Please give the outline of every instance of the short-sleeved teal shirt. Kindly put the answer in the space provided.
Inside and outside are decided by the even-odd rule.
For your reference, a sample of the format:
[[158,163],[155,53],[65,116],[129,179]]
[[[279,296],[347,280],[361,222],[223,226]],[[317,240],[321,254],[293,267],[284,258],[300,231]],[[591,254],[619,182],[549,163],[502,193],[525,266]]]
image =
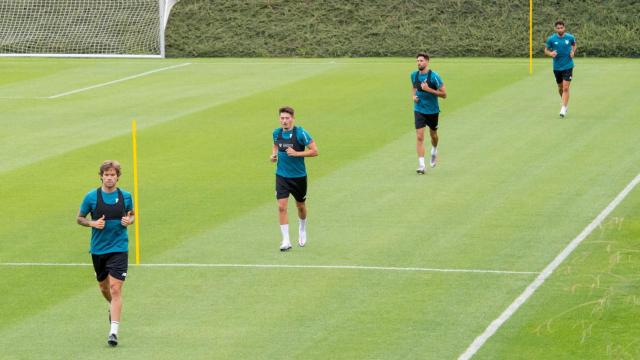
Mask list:
[[548,38],[545,44],[548,49],[558,52],[556,56],[553,60],[553,70],[560,71],[570,69],[574,67],[574,62],[570,55],[572,47],[575,43],[575,39],[573,35],[565,32],[561,38],[556,32]]
[[[91,254],[99,255],[108,253],[128,251],[128,238],[127,227],[122,226],[119,219],[105,220],[105,227],[102,229],[91,228],[91,237],[90,250]],[[96,210],[97,200],[97,189],[93,189],[86,194],[80,207],[80,215],[85,216]],[[118,200],[118,192],[116,191],[109,193],[102,191],[102,197],[105,204],[116,204]],[[122,193],[125,204],[125,212],[133,211],[133,201],[130,193],[120,189]]]
[[[428,92],[422,91],[421,92],[420,87],[416,87],[417,83],[421,83],[427,81],[428,76],[428,72],[424,74],[419,73],[419,71],[413,71],[410,76],[413,87],[417,88],[416,94],[418,97],[419,101],[414,103],[414,111],[424,114],[435,114],[440,112],[438,101],[438,97]],[[431,70],[431,78],[429,82],[430,87],[435,90],[440,89],[444,84],[441,78],[437,72]],[[418,80],[416,83],[416,76],[418,76]]]
[[[307,175],[305,166],[304,157],[293,157],[286,154],[286,152],[280,151],[278,153],[278,158],[276,170],[276,174],[283,177],[294,178],[303,177]],[[309,145],[313,140],[311,137],[302,127],[297,126],[295,127],[296,133],[296,141],[301,145],[305,147]],[[285,131],[281,128],[278,128],[273,131],[273,141],[275,144],[278,138],[278,134],[282,131],[282,139],[290,139],[293,135],[293,129],[289,131]]]

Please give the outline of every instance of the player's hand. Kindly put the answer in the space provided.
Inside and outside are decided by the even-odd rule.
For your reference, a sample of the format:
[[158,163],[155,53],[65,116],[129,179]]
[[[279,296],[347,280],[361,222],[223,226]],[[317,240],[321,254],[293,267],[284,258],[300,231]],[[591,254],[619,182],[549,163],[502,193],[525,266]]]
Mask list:
[[570,52],[570,57],[573,58],[574,58],[574,52]]
[[273,163],[277,162],[277,154],[272,154],[270,157],[270,161]]
[[557,51],[553,51],[550,53],[551,57],[555,58],[557,55]]
[[420,102],[419,101],[419,99],[417,95],[414,95],[413,97],[413,101],[416,103]]
[[430,88],[426,82],[422,82],[421,84],[421,88],[424,92],[425,91],[429,92]]
[[287,155],[292,156],[297,156],[297,153],[299,153],[292,148],[293,147],[288,147],[286,151]]
[[102,217],[97,220],[92,222],[91,225],[93,227],[100,230],[104,228],[105,224],[105,215],[102,216]]
[[126,227],[132,223],[131,215],[131,211],[129,211],[126,216],[122,217],[121,220],[121,225],[125,227]]

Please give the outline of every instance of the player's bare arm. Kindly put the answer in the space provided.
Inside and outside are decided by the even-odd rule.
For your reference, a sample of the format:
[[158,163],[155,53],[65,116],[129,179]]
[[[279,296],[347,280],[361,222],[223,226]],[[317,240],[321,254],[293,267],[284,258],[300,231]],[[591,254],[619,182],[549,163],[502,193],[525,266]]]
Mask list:
[[286,151],[289,156],[298,157],[313,157],[318,156],[318,152],[317,147],[315,141],[311,141],[307,147],[307,150],[301,151],[295,151],[293,148],[289,147]]
[[87,218],[86,215],[83,215],[79,212],[77,216],[77,222],[78,224],[86,227],[90,227],[98,229],[103,229],[105,224],[104,215],[99,219],[94,221]]
[[572,44],[572,49],[570,53],[570,57],[573,58],[574,58],[575,53],[577,48],[577,44],[574,42],[573,46]]
[[557,56],[557,51],[553,51],[550,49],[546,47],[545,47],[544,51],[546,55],[551,57],[554,58]]
[[277,145],[274,144],[272,149],[272,153],[270,157],[270,161],[273,163],[277,162],[278,157],[277,155],[278,149]]
[[444,85],[442,85],[439,89],[435,90],[429,87],[425,81],[421,85],[422,90],[426,92],[428,92],[434,95],[442,98],[446,98],[446,90]]

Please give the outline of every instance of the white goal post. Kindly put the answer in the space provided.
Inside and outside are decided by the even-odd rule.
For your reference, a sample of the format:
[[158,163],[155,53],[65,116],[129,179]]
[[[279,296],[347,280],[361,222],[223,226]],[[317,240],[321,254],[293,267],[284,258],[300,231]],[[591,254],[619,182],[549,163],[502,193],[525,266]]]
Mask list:
[[165,56],[165,30],[171,8],[180,0],[0,0],[0,57],[131,57],[142,57],[161,58]]

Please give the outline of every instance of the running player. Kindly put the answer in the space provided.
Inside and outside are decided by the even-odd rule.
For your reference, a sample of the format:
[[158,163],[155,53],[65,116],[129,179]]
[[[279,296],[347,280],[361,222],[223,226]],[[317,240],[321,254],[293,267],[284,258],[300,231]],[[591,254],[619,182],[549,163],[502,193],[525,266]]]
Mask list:
[[[102,186],[87,193],[81,205],[77,218],[77,223],[83,226],[91,227],[91,236],[90,251],[95,272],[101,293],[109,304],[109,313],[110,331],[108,337],[108,344],[113,347],[118,345],[118,330],[121,316],[122,302],[122,289],[128,269],[128,240],[127,227],[134,222],[133,205],[131,194],[116,187],[117,182],[121,174],[120,164],[114,160],[107,160],[100,166],[99,173]],[[85,217],[91,213],[91,221]]]
[[294,126],[294,109],[290,107],[281,107],[279,111],[279,119],[281,127],[273,130],[273,144],[272,153],[270,158],[271,162],[277,162],[276,173],[276,196],[278,204],[280,225],[282,236],[280,251],[287,251],[291,249],[289,234],[288,218],[287,209],[289,196],[293,194],[298,212],[299,222],[299,236],[298,243],[302,248],[306,242],[306,226],[307,210],[305,205],[307,188],[307,175],[304,158],[317,156],[318,152],[315,141],[311,137],[302,127]]
[[412,91],[412,97],[414,104],[414,112],[415,126],[417,138],[417,152],[419,164],[417,171],[418,174],[424,174],[426,170],[424,155],[425,157],[424,137],[425,127],[429,127],[432,147],[431,151],[430,166],[435,168],[437,159],[438,136],[437,132],[438,128],[439,113],[440,111],[438,101],[439,97],[444,99],[447,96],[445,86],[440,76],[434,71],[428,68],[430,57],[425,53],[419,53],[416,58],[418,70],[411,73]]
[[572,79],[574,64],[573,60],[577,47],[575,39],[573,35],[566,32],[564,21],[555,21],[555,28],[556,34],[551,35],[546,41],[546,45],[544,50],[545,54],[553,58],[553,70],[562,104],[559,115],[564,118],[568,110],[569,94],[569,90]]

